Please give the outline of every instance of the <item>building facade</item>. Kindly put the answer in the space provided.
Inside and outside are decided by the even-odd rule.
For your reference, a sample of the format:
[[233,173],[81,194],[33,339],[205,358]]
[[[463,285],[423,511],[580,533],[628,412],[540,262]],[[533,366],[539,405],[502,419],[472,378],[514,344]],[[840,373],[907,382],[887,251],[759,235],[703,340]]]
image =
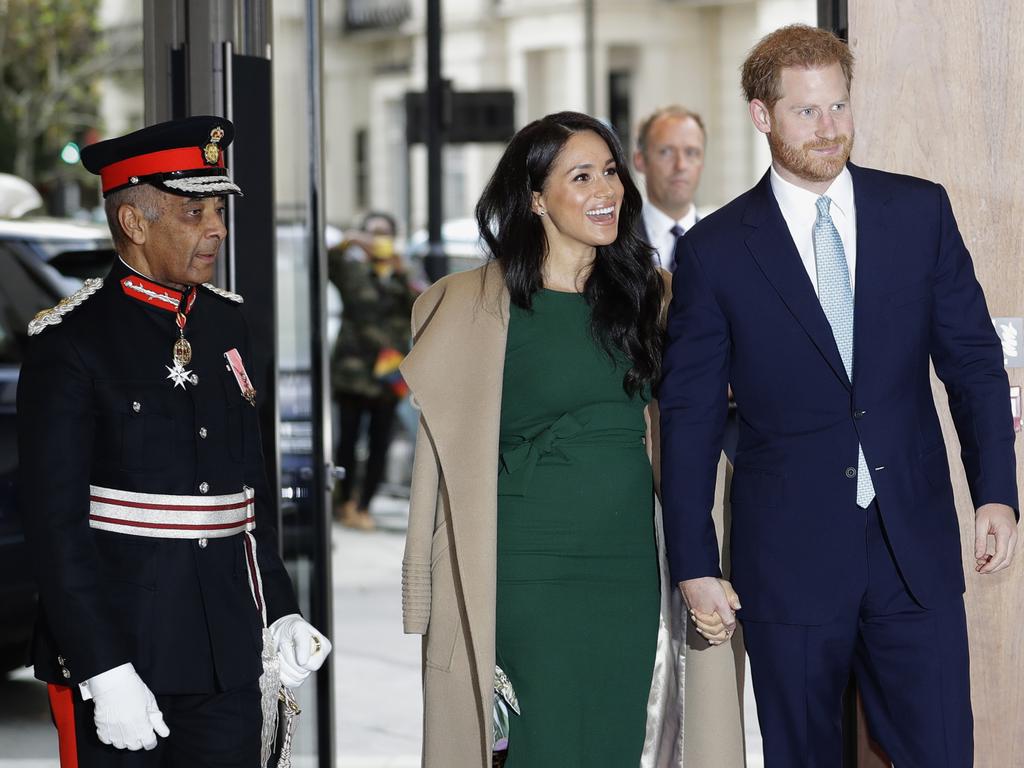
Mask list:
[[[650,111],[669,103],[681,103],[703,115],[708,131],[705,171],[697,202],[702,211],[719,206],[755,183],[770,162],[765,140],[751,128],[739,84],[739,67],[752,44],[769,31],[788,22],[816,23],[817,0],[444,0],[443,11],[442,73],[457,91],[510,89],[515,93],[517,127],[550,112],[568,109],[588,111],[616,126],[631,152],[637,122]],[[346,226],[368,209],[394,210],[411,231],[426,225],[426,155],[422,146],[406,147],[404,97],[408,91],[423,91],[426,80],[425,3],[404,0],[324,0],[323,88],[326,184],[325,201],[327,220]],[[445,220],[468,217],[503,147],[495,144],[450,145],[445,151]],[[292,92],[302,58],[280,52],[301,50],[301,13],[289,22],[288,6],[300,7],[298,0],[279,0],[275,5],[276,130],[294,130],[295,117],[302,114],[303,94]],[[288,158],[278,157],[278,190],[287,197]],[[588,105],[587,60],[593,61],[593,105]],[[592,36],[587,34],[587,3],[592,2]]]

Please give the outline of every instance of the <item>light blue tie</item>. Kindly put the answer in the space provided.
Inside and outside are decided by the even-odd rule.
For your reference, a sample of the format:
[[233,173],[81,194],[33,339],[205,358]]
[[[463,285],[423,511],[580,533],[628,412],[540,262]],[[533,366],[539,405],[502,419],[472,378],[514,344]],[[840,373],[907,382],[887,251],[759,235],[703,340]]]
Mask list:
[[[813,229],[813,236],[819,301],[832,329],[834,337],[848,376],[852,382],[853,364],[854,303],[848,268],[842,241],[830,215],[830,197],[822,196],[816,200],[817,216]],[[857,490],[856,501],[861,508],[866,508],[876,496],[862,449],[858,444]]]

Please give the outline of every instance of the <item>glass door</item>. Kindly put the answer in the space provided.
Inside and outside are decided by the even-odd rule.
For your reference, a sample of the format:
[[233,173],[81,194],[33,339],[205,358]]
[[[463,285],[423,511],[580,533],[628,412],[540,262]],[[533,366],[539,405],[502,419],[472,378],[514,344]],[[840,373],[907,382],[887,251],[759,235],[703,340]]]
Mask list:
[[[326,375],[327,348],[324,246],[323,242],[320,110],[320,6],[313,0],[274,4],[274,115],[276,279],[279,411],[278,424],[283,556],[294,581],[304,616],[325,634],[332,636],[330,489],[332,483],[330,411]],[[334,739],[333,659],[329,657],[323,668],[299,689],[299,703],[304,713],[298,720],[293,756],[294,766],[333,765]]]

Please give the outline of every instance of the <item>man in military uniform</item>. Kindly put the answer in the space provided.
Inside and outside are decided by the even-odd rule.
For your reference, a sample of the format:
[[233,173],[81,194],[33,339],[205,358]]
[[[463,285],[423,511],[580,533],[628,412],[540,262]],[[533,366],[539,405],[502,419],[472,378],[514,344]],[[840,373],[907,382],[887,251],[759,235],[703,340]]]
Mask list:
[[84,166],[101,176],[108,221],[119,256],[105,280],[89,280],[80,291],[35,318],[18,392],[21,509],[37,568],[40,610],[33,651],[36,676],[48,684],[63,766],[260,766],[264,712],[275,712],[278,681],[293,688],[321,666],[331,643],[300,617],[292,586],[277,551],[274,498],[266,481],[253,390],[245,368],[252,349],[238,296],[208,285],[225,232],[224,195],[241,193],[226,174],[222,154],[234,135],[231,122],[217,117],[196,117],[157,125],[85,148]]
[[[410,320],[412,304],[417,294],[413,288],[401,257],[394,249],[395,220],[384,212],[371,212],[364,217],[360,231],[347,233],[346,241],[328,253],[329,277],[341,294],[343,309],[342,322],[331,360],[331,385],[342,418],[336,463],[348,470],[341,486],[341,502],[336,515],[344,525],[365,530],[375,527],[369,512],[369,505],[383,478],[397,405],[406,392],[398,367],[410,345]],[[356,444],[364,421],[368,420],[369,451],[358,497],[354,497]]]

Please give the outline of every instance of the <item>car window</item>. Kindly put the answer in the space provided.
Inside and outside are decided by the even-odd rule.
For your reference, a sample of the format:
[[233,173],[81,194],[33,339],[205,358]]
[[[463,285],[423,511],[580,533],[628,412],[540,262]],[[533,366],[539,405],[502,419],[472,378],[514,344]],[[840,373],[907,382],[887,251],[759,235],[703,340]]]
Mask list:
[[55,289],[47,284],[24,265],[9,243],[0,241],[0,364],[20,363],[23,357],[23,346],[27,337],[27,327],[29,322],[40,310],[51,307],[59,300],[60,296]]

